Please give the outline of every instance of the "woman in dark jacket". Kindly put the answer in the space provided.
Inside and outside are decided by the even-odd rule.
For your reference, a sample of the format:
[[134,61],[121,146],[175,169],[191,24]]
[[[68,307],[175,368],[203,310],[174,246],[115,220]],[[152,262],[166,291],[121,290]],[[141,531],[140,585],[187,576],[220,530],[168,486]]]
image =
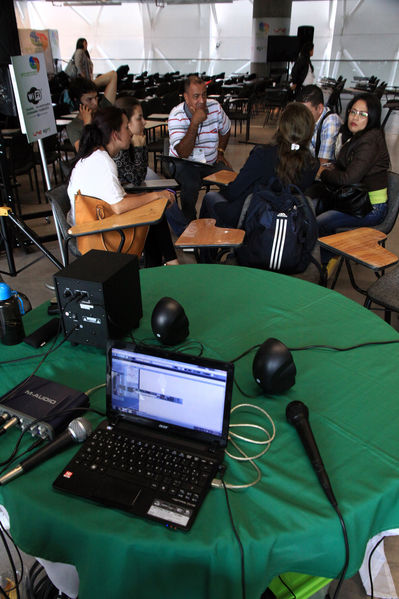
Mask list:
[[314,117],[306,106],[300,103],[289,103],[282,113],[273,143],[265,146],[256,146],[251,152],[246,162],[240,171],[236,179],[220,192],[210,192],[205,195],[200,214],[201,218],[215,218],[218,226],[231,227],[236,227],[246,197],[255,190],[257,186],[267,185],[272,177],[278,177],[284,184],[295,184],[303,191],[313,183],[319,164],[318,160],[313,158],[308,148],[313,134],[314,126]]
[[383,132],[380,127],[381,105],[376,95],[367,93],[356,95],[347,107],[346,119],[338,139],[341,137],[342,145],[334,165],[322,165],[320,172],[320,178],[322,183],[332,187],[354,184],[361,184],[366,187],[372,207],[371,211],[365,217],[358,217],[335,210],[328,210],[323,212],[317,218],[320,236],[332,234],[339,228],[344,227],[354,228],[364,226],[373,226],[379,224],[385,218],[387,209],[387,172],[389,168],[389,156]]
[[297,96],[303,85],[309,85],[314,83],[314,68],[311,62],[311,56],[313,56],[314,44],[311,42],[305,42],[303,45],[291,71],[291,82],[290,86],[294,93],[295,97]]

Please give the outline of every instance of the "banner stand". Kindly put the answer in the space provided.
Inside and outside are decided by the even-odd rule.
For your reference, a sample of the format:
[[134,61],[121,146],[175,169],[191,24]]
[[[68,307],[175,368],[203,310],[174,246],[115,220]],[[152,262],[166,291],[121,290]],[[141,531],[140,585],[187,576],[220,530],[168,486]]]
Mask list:
[[41,137],[39,140],[38,138],[38,145],[42,163],[43,171],[44,173],[47,190],[51,190],[51,184],[48,169],[47,163],[44,146],[42,139]]
[[[43,53],[11,57],[10,73],[22,132],[26,134],[29,143],[37,141],[39,149],[47,190],[51,190],[51,184],[43,141],[44,138],[57,134],[57,130],[46,68],[45,58]],[[12,219],[15,225],[36,245],[41,249],[50,260],[54,262],[52,255],[33,239],[31,231],[20,219],[17,223]],[[56,228],[58,241],[62,256],[62,241],[57,226]]]

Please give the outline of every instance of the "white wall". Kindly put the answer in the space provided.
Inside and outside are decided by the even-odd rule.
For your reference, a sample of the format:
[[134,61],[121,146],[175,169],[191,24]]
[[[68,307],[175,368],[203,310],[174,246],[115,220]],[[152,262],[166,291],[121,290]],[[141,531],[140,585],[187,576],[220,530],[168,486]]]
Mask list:
[[15,1],[18,28],[58,29],[62,59],[68,61],[75,48],[76,40],[80,37],[87,38],[96,73],[117,67],[121,64],[129,64],[132,72],[138,73],[144,70],[163,72],[178,70],[182,72],[203,71],[212,74],[225,70],[227,74],[249,66],[252,22],[252,4],[250,0],[236,0],[232,3],[215,5],[211,4],[173,5],[158,8],[155,4],[125,3],[120,6],[106,6],[68,7],[44,2]]
[[[399,85],[399,76],[397,65],[399,54],[399,0],[332,0],[328,2],[317,0],[316,1],[292,2],[291,28],[290,33],[295,34],[299,25],[313,25],[315,29],[315,40],[314,64],[317,74],[321,76],[333,76],[344,75],[350,85],[354,76],[376,76],[381,80],[387,81],[389,85]],[[322,60],[332,60],[330,64]]]
[[[77,37],[88,38],[90,52],[95,64],[95,72],[101,72],[128,63],[132,72],[164,72],[178,70],[182,72],[205,71],[209,74],[225,71],[229,73],[249,70],[252,29],[252,0],[236,0],[232,3],[173,5],[157,8],[154,3],[124,3],[120,6],[107,6],[67,7],[43,1],[15,1],[18,28],[58,29],[62,58],[68,60],[73,53]],[[313,25],[315,29],[315,45],[314,62],[317,76],[335,76],[342,74],[350,83],[355,75],[374,75],[392,85],[399,85],[397,62],[399,58],[399,0],[319,0],[297,1],[293,0],[290,35],[296,34],[298,25]]]

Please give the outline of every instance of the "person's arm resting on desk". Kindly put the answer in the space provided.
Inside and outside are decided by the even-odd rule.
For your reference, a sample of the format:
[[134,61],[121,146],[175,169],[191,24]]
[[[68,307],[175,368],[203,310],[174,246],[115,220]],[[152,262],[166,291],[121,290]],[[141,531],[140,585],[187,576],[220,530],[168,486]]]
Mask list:
[[123,199],[116,203],[112,205],[112,210],[117,214],[121,214],[130,210],[143,206],[152,202],[158,199],[165,198],[169,201],[169,205],[173,203],[175,199],[175,195],[171,191],[165,190],[161,190],[153,192],[136,194],[126,194]]

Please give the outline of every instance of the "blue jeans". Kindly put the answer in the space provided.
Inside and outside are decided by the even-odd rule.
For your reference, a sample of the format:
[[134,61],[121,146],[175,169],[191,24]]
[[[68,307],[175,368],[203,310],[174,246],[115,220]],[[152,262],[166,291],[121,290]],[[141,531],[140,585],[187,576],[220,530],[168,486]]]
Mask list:
[[[375,226],[383,221],[387,212],[387,203],[374,204],[371,212],[363,217],[357,217],[335,210],[330,210],[318,215],[316,220],[318,225],[319,237],[334,234],[338,228],[354,228]],[[321,260],[324,265],[335,255],[325,250],[321,249]]]

